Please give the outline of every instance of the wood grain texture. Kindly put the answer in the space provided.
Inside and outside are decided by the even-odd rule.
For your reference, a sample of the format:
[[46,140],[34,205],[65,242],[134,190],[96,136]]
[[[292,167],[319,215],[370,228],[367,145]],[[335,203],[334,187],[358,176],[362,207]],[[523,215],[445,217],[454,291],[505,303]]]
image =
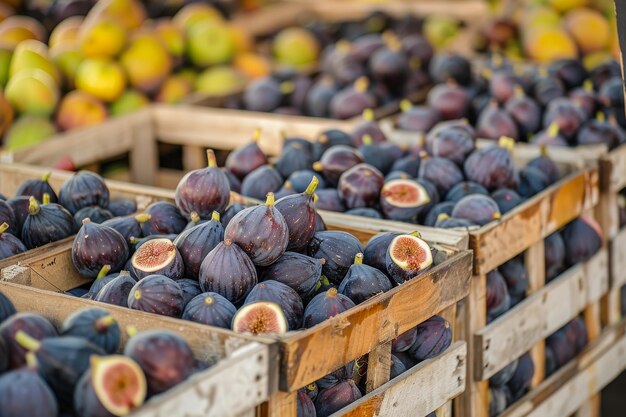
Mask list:
[[344,416],[349,417],[389,417],[405,417],[424,416],[440,407],[463,392],[465,388],[466,365],[467,351],[465,342],[457,342],[439,356],[421,363],[336,413],[332,417]]
[[621,146],[611,151],[606,158],[602,160],[607,173],[606,175],[607,183],[606,189],[614,191],[618,191],[625,187],[626,187],[626,145],[621,145]]
[[613,288],[619,288],[626,285],[626,227],[618,233],[614,239],[612,239],[609,245],[610,254],[611,286]]
[[[529,275],[529,283],[527,291],[527,297],[542,289],[545,285],[545,247],[544,240],[540,240],[529,248],[524,254],[524,264],[526,265]],[[534,344],[530,350],[530,354],[535,365],[535,370],[531,384],[531,388],[537,386],[545,377],[545,340],[541,339]],[[511,357],[517,357],[512,354]]]
[[391,363],[391,351],[392,341],[378,345],[378,346],[368,354],[367,370],[366,391],[368,393],[373,391],[386,383],[390,381]]

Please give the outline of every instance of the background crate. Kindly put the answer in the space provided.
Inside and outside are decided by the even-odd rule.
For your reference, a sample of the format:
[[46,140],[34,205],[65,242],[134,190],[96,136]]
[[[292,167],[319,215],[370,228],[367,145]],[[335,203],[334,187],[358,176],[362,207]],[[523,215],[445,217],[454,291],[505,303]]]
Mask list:
[[[133,326],[139,331],[154,330],[166,330],[178,333],[188,341],[198,359],[209,363],[212,367],[197,374],[163,394],[150,399],[146,404],[132,413],[131,417],[154,417],[170,415],[190,415],[201,408],[204,416],[225,417],[254,417],[256,406],[267,400],[273,392],[276,376],[273,365],[277,360],[277,348],[270,339],[260,338],[261,343],[248,336],[235,334],[195,323],[172,319],[74,297],[10,283],[0,282],[0,292],[9,298],[19,312],[35,312],[47,318],[57,327],[73,312],[81,309],[96,307],[105,309],[116,319],[122,329]],[[127,342],[127,335],[123,332],[122,346]]]

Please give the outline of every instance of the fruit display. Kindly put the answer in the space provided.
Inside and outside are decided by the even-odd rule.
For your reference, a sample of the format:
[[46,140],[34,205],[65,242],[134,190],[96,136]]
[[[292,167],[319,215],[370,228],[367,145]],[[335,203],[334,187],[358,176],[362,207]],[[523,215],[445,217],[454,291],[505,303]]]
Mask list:
[[527,353],[516,359],[489,379],[489,417],[495,417],[499,415],[509,406],[524,396],[528,391],[535,372],[535,367],[531,354]]

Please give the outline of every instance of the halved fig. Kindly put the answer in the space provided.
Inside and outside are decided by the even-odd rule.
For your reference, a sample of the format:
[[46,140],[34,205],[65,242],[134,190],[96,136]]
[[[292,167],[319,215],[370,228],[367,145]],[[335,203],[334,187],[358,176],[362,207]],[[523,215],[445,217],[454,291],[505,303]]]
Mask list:
[[135,409],[143,404],[147,393],[147,383],[144,373],[136,362],[124,355],[113,355],[103,357],[91,356],[91,370],[85,373],[78,385],[74,399],[76,409],[80,415],[101,415],[93,412],[102,408],[115,416],[125,416],[129,414]]
[[380,200],[381,209],[387,218],[394,220],[405,221],[415,219],[420,213],[425,205],[430,202],[430,197],[425,188],[415,181],[406,179],[396,179],[385,183],[381,189]]
[[136,250],[131,259],[131,263],[134,275],[140,280],[146,276],[155,274],[164,275],[175,280],[182,277],[184,269],[182,258],[175,245],[171,240],[163,238],[148,240]]
[[283,312],[278,304],[271,302],[255,302],[242,306],[233,318],[232,329],[236,332],[241,333],[264,334],[284,334],[287,330],[287,321]]
[[400,284],[413,278],[431,267],[433,263],[433,255],[428,243],[421,239],[418,232],[414,232],[410,234],[399,235],[392,240],[387,251],[386,258],[386,264],[387,270],[393,279]]

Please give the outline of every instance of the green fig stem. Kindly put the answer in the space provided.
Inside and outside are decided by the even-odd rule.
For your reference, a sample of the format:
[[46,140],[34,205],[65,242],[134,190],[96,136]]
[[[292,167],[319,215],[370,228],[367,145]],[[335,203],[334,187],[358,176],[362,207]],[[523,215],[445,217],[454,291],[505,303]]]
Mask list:
[[201,219],[197,212],[193,211],[190,214],[190,218],[191,222],[196,223],[198,223]]
[[109,265],[104,265],[100,270],[96,278],[97,279],[101,279],[108,275],[111,269],[111,266]]
[[283,189],[291,190],[292,192],[293,188],[293,187],[291,182],[292,181],[286,180],[283,185]]
[[540,156],[543,157],[548,157],[548,149],[546,144],[541,144],[540,149]]
[[363,135],[361,139],[364,145],[371,145],[373,142],[373,140],[371,136],[372,135],[366,134],[364,135]]
[[503,136],[499,138],[498,143],[499,146],[508,150],[512,150],[514,148],[515,140],[512,138],[504,136]]
[[48,193],[43,193],[42,200],[42,204],[45,205],[50,204],[50,194]]
[[354,84],[354,89],[359,92],[363,93],[366,92],[369,87],[369,81],[367,77],[363,76],[357,79]]
[[38,365],[38,364],[35,353],[33,352],[27,352],[25,356],[27,368],[34,370],[36,370]]
[[423,150],[419,152],[419,157],[423,160],[425,160],[429,159],[429,155],[427,151]]
[[96,320],[95,326],[97,330],[97,331],[102,332],[106,331],[109,327],[116,323],[116,319],[112,316],[111,315],[107,315]]
[[313,203],[315,203],[319,200],[319,196],[317,194],[313,194]]
[[338,293],[337,288],[331,287],[333,288],[328,289],[327,294],[327,296],[332,297],[336,297]]
[[316,161],[318,162],[314,162],[312,166],[313,170],[318,172],[322,171],[324,166],[323,165],[320,161]]
[[130,276],[130,275],[129,271],[123,270],[121,272],[120,270],[119,276]]
[[501,213],[497,212],[495,213],[494,213],[492,217],[494,220],[498,220],[502,217]]
[[274,193],[270,192],[266,194],[266,206],[273,206],[275,202],[275,198]]
[[219,212],[213,210],[211,220],[216,222],[220,222],[221,218]]
[[129,241],[131,244],[135,245],[140,242],[140,239],[137,238],[133,236],[130,236]]
[[328,136],[326,134],[322,134],[318,137],[318,141],[320,144],[324,144],[328,142]]
[[138,329],[134,326],[130,325],[126,327],[126,332],[128,336],[132,338],[138,334]]
[[51,175],[51,171],[47,171],[49,172],[44,173],[42,177],[42,181],[44,182],[48,182]]
[[209,295],[204,298],[204,303],[208,305],[210,305],[214,303],[214,297]]
[[279,89],[282,94],[285,95],[291,94],[294,90],[294,83],[290,81],[285,81],[280,84]]
[[38,340],[32,337],[22,330],[19,330],[15,335],[15,339],[18,344],[23,348],[31,352],[36,351],[40,348],[41,342]]
[[548,136],[552,137],[550,138],[555,138],[559,133],[560,128],[557,122],[552,122],[549,126],[547,130]]
[[593,83],[590,79],[586,79],[583,83],[583,89],[589,92],[592,92],[593,90]]
[[436,220],[438,222],[449,219],[450,217],[449,215],[445,213],[440,213],[442,214],[439,214]]
[[0,235],[7,231],[9,227],[9,224],[7,222],[3,222],[0,226]]
[[135,290],[133,294],[133,296],[136,300],[140,300],[142,297],[141,291],[139,290]]
[[309,195],[313,195],[319,184],[319,181],[317,177],[315,176],[313,176],[310,182],[305,191],[305,194]]
[[83,218],[82,223],[84,225],[90,223],[91,221],[89,217],[88,217],[84,219]]
[[520,98],[524,97],[525,95],[524,89],[518,84],[515,84],[514,89],[514,93],[515,97]]
[[362,116],[363,120],[370,122],[374,120],[374,113],[373,109],[369,108],[367,108],[363,111]]
[[606,121],[605,115],[602,111],[598,111],[596,114],[596,120],[602,122]]
[[412,107],[412,106],[411,102],[407,99],[403,99],[400,103],[399,107],[402,112],[405,112],[409,111]]
[[253,143],[258,143],[260,140],[262,131],[261,128],[256,128],[254,131],[251,139]]
[[421,234],[417,231],[414,231],[409,234],[409,235],[414,237],[421,238]]
[[217,162],[215,154],[213,150],[211,149],[207,149],[207,155],[208,167],[214,168],[217,167]]
[[29,214],[32,215],[36,215],[40,210],[40,206],[35,197],[31,196],[30,198],[29,196]]
[[363,254],[361,253],[357,253],[355,256],[354,260],[354,264],[357,265],[359,265],[363,263]]
[[134,217],[137,222],[141,224],[142,224],[150,220],[151,219],[151,215],[147,213],[140,213],[142,214],[138,214]]

